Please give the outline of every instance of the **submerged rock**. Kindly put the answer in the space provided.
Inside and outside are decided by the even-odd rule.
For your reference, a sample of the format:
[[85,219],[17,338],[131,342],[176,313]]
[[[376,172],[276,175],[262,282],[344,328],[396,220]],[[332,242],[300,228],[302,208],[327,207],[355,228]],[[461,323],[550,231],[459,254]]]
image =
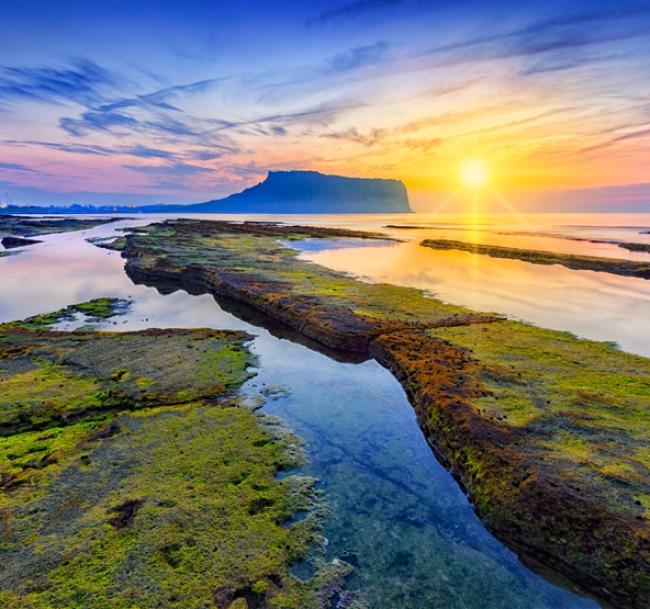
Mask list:
[[268,397],[273,400],[276,400],[282,397],[286,397],[291,395],[292,391],[290,387],[285,385],[277,385],[268,385],[261,389],[260,393],[264,396]]

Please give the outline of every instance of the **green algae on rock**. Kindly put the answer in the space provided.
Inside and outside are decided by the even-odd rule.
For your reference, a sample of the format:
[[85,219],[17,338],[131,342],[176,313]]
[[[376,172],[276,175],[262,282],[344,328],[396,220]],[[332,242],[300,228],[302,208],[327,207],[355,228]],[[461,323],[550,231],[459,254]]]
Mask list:
[[81,230],[86,230],[104,224],[121,220],[123,218],[80,218],[58,217],[45,217],[21,216],[5,214],[0,214],[0,238],[8,236],[30,237],[49,234]]
[[571,335],[508,321],[481,326],[443,328],[382,336],[370,346],[372,354],[395,373],[409,394],[425,434],[436,451],[467,490],[477,511],[492,531],[523,554],[570,577],[622,607],[643,607],[650,587],[650,531],[647,506],[650,495],[648,452],[650,380],[647,359],[614,351],[608,344],[577,340]]
[[545,251],[483,244],[444,239],[427,239],[421,242],[422,246],[439,250],[456,250],[498,258],[515,259],[536,264],[549,265],[557,264],[573,270],[587,270],[641,278],[650,280],[650,262],[643,262],[614,258],[607,258]]
[[[289,574],[289,566],[307,555],[319,542],[319,519],[312,479],[296,475],[277,478],[278,471],[292,469],[301,463],[300,441],[271,418],[251,412],[237,392],[256,361],[245,346],[252,336],[240,331],[154,329],[137,332],[59,332],[45,329],[61,317],[55,314],[34,325],[13,323],[0,325],[0,559],[0,603],[9,609],[71,607],[95,608],[170,607],[189,608],[242,606],[252,608],[319,609],[351,570],[347,564],[321,565],[316,578],[302,583]],[[76,305],[89,313],[108,313],[100,303]],[[293,514],[305,511],[308,517],[287,525]]]
[[[316,236],[303,227],[294,235],[290,226],[180,220],[151,225],[126,236],[119,244],[130,278],[168,291],[182,287],[241,302],[331,348],[374,358],[393,371],[407,391],[422,427],[436,452],[467,490],[480,516],[497,535],[528,558],[555,569],[621,607],[643,608],[650,593],[650,502],[648,448],[650,440],[650,360],[619,352],[615,347],[445,304],[414,289],[367,283],[302,260],[278,240]],[[344,230],[326,236],[348,236]]]
[[73,320],[77,314],[82,314],[91,322],[99,322],[125,313],[131,304],[128,300],[115,298],[98,298],[84,302],[71,305],[56,311],[30,317],[24,320],[9,322],[0,325],[0,329],[5,328],[23,328],[33,330],[46,330],[59,323]]
[[[400,328],[475,323],[497,319],[494,315],[476,314],[462,307],[444,304],[427,297],[417,290],[354,281],[343,275],[300,260],[295,250],[278,243],[278,238],[291,239],[314,237],[339,238],[369,234],[339,229],[296,227],[266,223],[239,223],[179,220],[139,228],[117,246],[127,260],[126,271],[133,279],[154,280],[209,291],[238,302],[245,303],[328,347],[354,353],[367,354],[369,342],[375,337]],[[374,234],[375,238],[385,239],[383,235]]]

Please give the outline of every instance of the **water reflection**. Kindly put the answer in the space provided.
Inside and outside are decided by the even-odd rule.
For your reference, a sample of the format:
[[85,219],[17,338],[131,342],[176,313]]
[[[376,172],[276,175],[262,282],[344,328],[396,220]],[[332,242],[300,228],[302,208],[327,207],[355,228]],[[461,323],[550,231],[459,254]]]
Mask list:
[[588,271],[573,271],[560,266],[544,266],[513,260],[500,259],[454,251],[438,251],[418,246],[418,242],[408,242],[389,247],[373,247],[329,250],[303,253],[303,258],[374,281],[385,282],[427,290],[444,301],[464,305],[477,310],[491,311],[519,318],[544,327],[570,331],[585,338],[617,342],[623,350],[650,356],[650,281]]
[[[305,438],[309,462],[304,470],[318,478],[332,510],[325,527],[330,557],[343,556],[359,566],[350,587],[363,590],[371,609],[594,609],[599,605],[554,585],[529,570],[481,525],[458,486],[435,460],[416,423],[414,413],[397,381],[374,361],[357,364],[339,362],[299,344],[280,338],[221,309],[209,295],[193,296],[181,291],[166,296],[149,287],[132,285],[122,270],[122,260],[115,254],[85,243],[79,234],[45,237],[45,243],[17,256],[0,260],[2,291],[0,295],[0,320],[22,317],[99,296],[122,296],[134,299],[131,312],[106,326],[119,330],[153,327],[209,327],[245,329],[257,336],[252,347],[261,359],[257,377],[246,384],[245,391],[258,392],[266,383],[291,386],[291,395],[270,402],[265,411],[279,416]],[[113,233],[115,226],[90,230],[86,236],[103,236]],[[381,251],[400,252],[402,246]]]
[[[440,227],[435,228],[401,229],[388,229],[390,235],[405,240],[421,241],[425,239],[449,239],[484,244],[545,251],[569,254],[635,260],[650,262],[650,253],[644,252],[633,252],[619,246],[615,243],[592,242],[588,239],[614,240],[613,236],[599,237],[579,237],[568,232],[566,237],[558,236],[562,231],[555,227],[546,227],[547,232],[527,231],[518,232],[503,228],[496,228],[468,229],[464,227]],[[634,237],[630,240],[637,243],[650,243],[649,237],[645,234],[643,239]]]

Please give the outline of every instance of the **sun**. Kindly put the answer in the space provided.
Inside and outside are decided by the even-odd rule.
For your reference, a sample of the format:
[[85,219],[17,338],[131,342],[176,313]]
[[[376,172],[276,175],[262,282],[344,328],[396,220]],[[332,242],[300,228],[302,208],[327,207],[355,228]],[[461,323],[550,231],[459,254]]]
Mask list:
[[464,186],[473,190],[477,190],[482,188],[488,183],[490,176],[489,168],[486,162],[480,159],[466,159],[461,164],[459,170],[459,177],[461,182]]

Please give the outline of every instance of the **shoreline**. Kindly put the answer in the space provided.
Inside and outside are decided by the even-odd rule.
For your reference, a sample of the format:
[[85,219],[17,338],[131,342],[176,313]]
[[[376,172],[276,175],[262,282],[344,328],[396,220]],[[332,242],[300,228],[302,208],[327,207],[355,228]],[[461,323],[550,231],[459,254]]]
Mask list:
[[[158,606],[212,604],[218,608],[249,607],[325,608],[339,593],[354,567],[343,560],[327,564],[323,555],[322,521],[326,506],[315,489],[315,479],[298,472],[305,462],[301,439],[271,415],[256,413],[261,404],[251,401],[242,386],[256,376],[257,359],[248,346],[254,337],[245,331],[204,328],[154,328],[117,332],[96,329],[94,324],[124,313],[128,301],[102,297],[29,318],[0,324],[0,401],[4,405],[0,431],[0,503],[4,536],[0,553],[7,568],[0,583],[0,600],[7,606],[69,606],[83,602],[85,606]],[[289,570],[294,563],[311,557],[315,574],[307,581],[297,580]],[[60,331],[54,327],[78,314],[86,315],[88,324],[74,331]],[[363,603],[348,593],[349,608],[364,609]],[[201,578],[187,577],[188,569],[201,574]]]
[[[140,229],[113,245],[127,259],[126,272],[137,283],[187,286],[241,302],[329,347],[373,358],[390,370],[406,390],[427,439],[473,501],[476,511],[489,528],[508,545],[621,607],[640,607],[649,589],[650,532],[646,515],[622,503],[615,509],[608,506],[607,498],[625,502],[617,486],[592,484],[582,470],[573,481],[559,462],[550,461],[542,441],[532,449],[526,446],[538,429],[503,423],[511,415],[479,407],[496,392],[482,377],[503,373],[500,362],[477,356],[474,351],[484,347],[480,342],[470,347],[455,343],[471,327],[497,336],[486,341],[490,346],[504,328],[537,345],[558,342],[559,349],[574,348],[595,359],[604,346],[490,315],[480,314],[427,299],[429,310],[413,313],[403,301],[423,297],[418,290],[366,284],[294,258],[273,240],[291,234],[291,226],[246,226],[206,221],[175,221]],[[611,350],[604,355],[646,372],[650,369],[650,361]],[[216,248],[203,259],[192,260],[214,237]],[[356,291],[370,310],[360,311],[350,307]],[[387,303],[375,304],[382,297],[394,308],[393,298],[399,298],[400,306],[382,317]],[[268,256],[274,266],[255,263],[256,257]],[[324,284],[322,289],[309,289],[314,277]],[[243,260],[235,259],[236,246],[244,251]],[[324,236],[302,229],[300,236]],[[285,262],[289,269],[278,268],[276,257]],[[156,231],[165,236],[166,245],[157,240]],[[342,230],[326,236],[351,236]],[[306,284],[301,274],[315,274]]]

